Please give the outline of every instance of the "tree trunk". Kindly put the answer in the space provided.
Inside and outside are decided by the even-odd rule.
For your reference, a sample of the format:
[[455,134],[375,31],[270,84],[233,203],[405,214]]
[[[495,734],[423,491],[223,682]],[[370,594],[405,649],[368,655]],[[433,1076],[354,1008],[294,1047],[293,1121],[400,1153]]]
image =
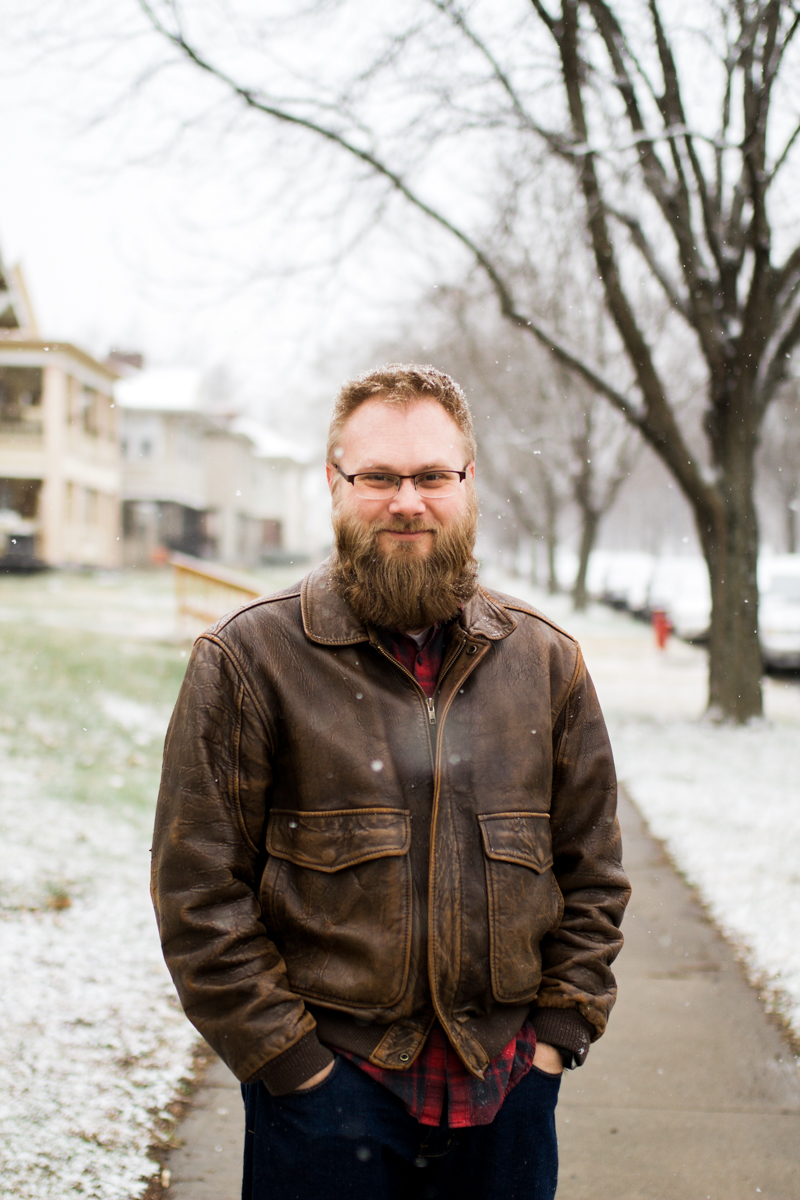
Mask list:
[[600,522],[600,513],[588,506],[581,510],[582,521],[578,563],[577,571],[572,591],[572,598],[575,611],[585,611],[589,597],[586,586],[586,580],[590,556],[596,540]]
[[545,515],[545,539],[547,554],[547,572],[548,576],[547,589],[548,593],[552,595],[557,593],[559,589],[556,567],[556,554],[558,542],[557,529],[559,508],[558,497],[555,489],[550,480],[545,477],[543,487]]
[[800,506],[800,502],[797,497],[793,497],[790,502],[786,504],[786,534],[787,552],[795,555],[798,551],[798,530],[797,511]]
[[529,556],[529,568],[528,575],[529,581],[534,587],[538,586],[539,579],[538,558],[537,535],[529,533],[527,539],[527,545]]
[[753,406],[746,413],[734,403],[721,419],[717,408],[717,427],[710,431],[719,473],[714,510],[703,513],[700,505],[695,506],[699,535],[709,572],[712,602],[709,653],[709,717],[742,723],[763,713],[761,684],[762,664],[758,638],[758,586],[757,581],[758,529],[754,498],[754,460],[757,438],[749,427]]
[[556,559],[557,541],[553,531],[549,531],[546,539],[547,553],[548,579],[547,590],[549,594],[553,595],[559,592],[559,587],[556,568]]

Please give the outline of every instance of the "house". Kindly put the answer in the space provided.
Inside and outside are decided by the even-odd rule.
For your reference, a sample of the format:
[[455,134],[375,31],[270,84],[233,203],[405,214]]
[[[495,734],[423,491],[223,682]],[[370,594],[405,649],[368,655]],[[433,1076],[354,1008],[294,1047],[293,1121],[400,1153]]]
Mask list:
[[318,490],[313,483],[324,484],[324,469],[317,457],[275,431],[250,418],[238,417],[231,422],[231,432],[249,439],[254,464],[253,479],[252,509],[262,523],[263,539],[262,559],[276,561],[316,556],[329,536],[327,525],[328,498],[324,496],[320,512],[325,516],[324,528],[319,527],[317,507]]
[[255,421],[214,412],[204,388],[202,373],[192,368],[137,368],[117,354],[111,358],[126,376],[118,381],[115,392],[122,417],[124,557],[129,566],[163,559],[165,551],[179,551],[230,565],[252,567],[266,560],[302,560],[319,549],[306,528],[304,478],[310,467],[310,457]]
[[[214,557],[212,540],[207,529],[207,475],[205,439],[211,423],[203,408],[201,371],[188,368],[155,368],[147,370],[135,370],[117,382],[115,393],[120,408],[123,475],[123,554],[126,565],[143,565],[158,559],[159,552],[172,549],[200,557]],[[124,365],[112,352],[111,361],[124,369]]]
[[0,260],[0,565],[21,568],[42,565],[82,565],[111,568],[121,565],[121,492],[122,470],[119,440],[119,418],[112,393],[117,372],[74,345],[41,339],[20,271],[8,272]]

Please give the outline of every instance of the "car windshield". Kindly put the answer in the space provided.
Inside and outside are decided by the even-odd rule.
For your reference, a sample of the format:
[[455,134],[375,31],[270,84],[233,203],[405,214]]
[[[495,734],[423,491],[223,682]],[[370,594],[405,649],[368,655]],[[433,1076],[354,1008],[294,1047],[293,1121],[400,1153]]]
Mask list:
[[783,600],[792,603],[800,603],[800,576],[786,575],[788,576],[776,576],[771,581],[767,593],[769,597]]

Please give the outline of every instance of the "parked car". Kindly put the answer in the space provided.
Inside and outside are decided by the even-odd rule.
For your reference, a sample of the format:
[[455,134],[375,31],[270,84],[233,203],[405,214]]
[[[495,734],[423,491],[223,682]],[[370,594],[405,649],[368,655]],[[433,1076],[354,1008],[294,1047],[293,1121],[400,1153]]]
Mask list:
[[602,601],[615,608],[625,610],[639,616],[646,616],[648,592],[654,568],[654,558],[647,553],[621,552],[609,556],[600,594]]
[[786,555],[767,560],[760,565],[759,638],[763,662],[766,669],[800,669],[800,555]]
[[672,555],[658,558],[654,564],[648,592],[648,608],[650,612],[661,610],[665,612],[676,635],[684,640],[699,644],[707,641],[710,622],[711,597],[707,565],[700,556]]

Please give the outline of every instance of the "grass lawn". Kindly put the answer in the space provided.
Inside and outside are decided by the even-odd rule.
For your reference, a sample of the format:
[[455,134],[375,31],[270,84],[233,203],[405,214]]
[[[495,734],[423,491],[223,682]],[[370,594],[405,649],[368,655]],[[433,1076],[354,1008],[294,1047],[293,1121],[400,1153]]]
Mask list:
[[40,625],[29,626],[0,622],[0,729],[8,756],[35,760],[39,779],[46,784],[49,795],[70,802],[103,803],[118,809],[130,805],[152,807],[157,790],[164,730],[185,670],[187,650],[171,645],[149,643]]
[[[162,959],[149,897],[149,850],[164,734],[191,648],[179,639],[169,571],[111,574],[51,573],[29,577],[0,576],[0,1011],[0,1174],[3,1194],[26,1200],[60,1200],[75,1196],[100,1200],[134,1200],[159,1176],[162,1148],[172,1135],[171,1107],[190,1071],[197,1036],[181,1012]],[[280,575],[263,581],[266,592],[290,582]]]

